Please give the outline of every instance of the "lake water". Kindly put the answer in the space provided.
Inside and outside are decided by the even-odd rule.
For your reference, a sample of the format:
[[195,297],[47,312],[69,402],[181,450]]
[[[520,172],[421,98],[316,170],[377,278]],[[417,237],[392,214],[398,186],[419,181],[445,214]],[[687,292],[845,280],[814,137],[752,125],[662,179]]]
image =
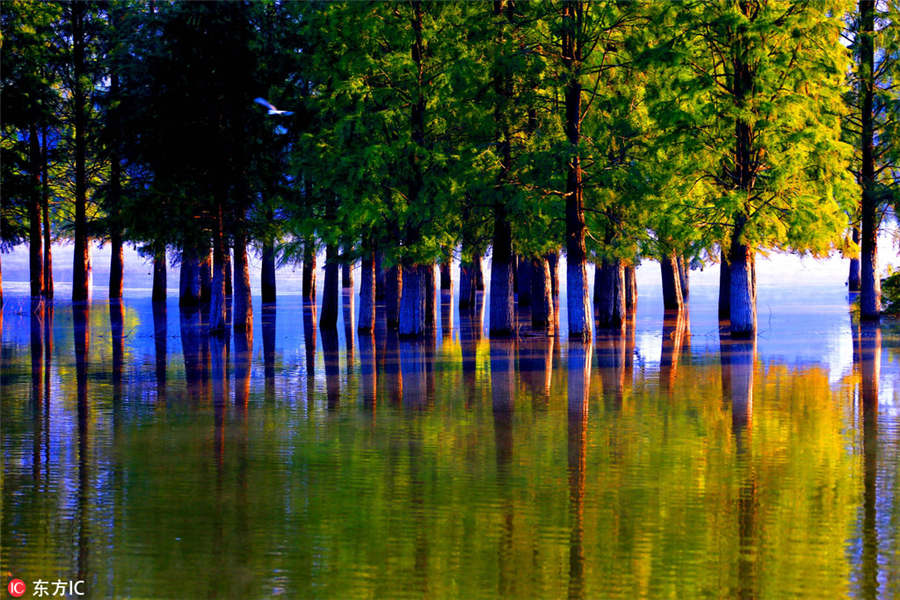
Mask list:
[[663,314],[658,292],[642,289],[637,316],[624,335],[598,335],[591,345],[531,335],[525,328],[517,341],[487,339],[481,315],[461,315],[448,295],[442,298],[437,332],[425,342],[403,342],[382,329],[364,336],[341,324],[332,336],[316,330],[314,312],[295,296],[281,296],[276,310],[255,307],[253,340],[207,338],[198,317],[181,318],[175,302],[155,314],[145,293],[131,293],[120,306],[98,299],[86,310],[57,299],[52,311],[33,313],[26,297],[8,293],[1,313],[2,580],[84,580],[89,597],[484,598],[900,597],[900,337],[896,325],[860,326],[852,319],[842,287],[809,284],[791,288],[760,286],[760,337],[752,344],[720,338],[713,285],[693,287],[689,320]]

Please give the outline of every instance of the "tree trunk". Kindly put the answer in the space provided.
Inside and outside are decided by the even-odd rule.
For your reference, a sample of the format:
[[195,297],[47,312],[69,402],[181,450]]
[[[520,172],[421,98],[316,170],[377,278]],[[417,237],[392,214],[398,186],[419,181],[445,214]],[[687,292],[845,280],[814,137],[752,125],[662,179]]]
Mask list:
[[180,271],[179,294],[179,307],[186,309],[193,309],[199,306],[201,301],[200,260],[197,251],[191,247],[187,247],[182,250],[182,255]]
[[536,330],[545,331],[553,334],[555,321],[554,308],[552,293],[552,284],[549,263],[546,257],[532,259],[531,264],[532,273],[530,274],[532,309],[532,328]]
[[459,309],[469,309],[475,307],[476,293],[475,270],[475,265],[467,261],[463,260],[460,264],[459,287]]
[[619,328],[623,327],[625,322],[625,290],[624,267],[620,260],[603,260],[596,270],[594,288],[594,309],[597,326],[604,329]]
[[386,294],[386,271],[383,266],[383,252],[379,250],[375,254],[375,301],[384,301]]
[[664,307],[667,310],[677,310],[679,311],[683,309],[683,299],[679,274],[678,261],[674,253],[660,259],[663,297]]
[[234,291],[233,276],[232,278],[233,268],[231,253],[231,249],[226,246],[224,254],[225,288],[225,295],[227,299],[233,297]]
[[531,277],[533,269],[532,261],[520,257],[518,261],[517,271],[518,305],[520,307],[528,307],[532,306],[532,284]]
[[425,296],[425,325],[427,329],[433,329],[436,324],[436,293],[435,289],[437,281],[436,281],[434,265],[429,264],[421,267],[423,278],[424,276]]
[[261,295],[263,304],[271,304],[276,302],[276,293],[275,252],[274,243],[270,240],[266,240],[263,245],[262,252],[261,279]]
[[[214,262],[213,255],[214,250],[205,249],[202,254],[199,268],[200,276],[200,296],[202,304],[207,305],[211,300],[212,289],[213,265]],[[224,254],[223,256],[223,274],[224,272]]]
[[310,237],[304,243],[304,249],[302,273],[302,296],[307,300],[314,302],[316,297],[316,251],[313,239]]
[[369,250],[363,257],[361,262],[358,325],[359,332],[373,332],[375,327],[376,302],[375,304],[376,272],[376,263],[375,252]]
[[550,272],[551,282],[551,290],[554,299],[557,299],[559,295],[559,252],[555,251],[547,254],[546,256]]
[[402,283],[402,293],[400,302],[399,328],[398,333],[401,338],[418,338],[423,336],[426,328],[425,309],[426,279],[424,270],[418,265],[403,266]]
[[40,144],[38,138],[37,126],[33,124],[29,127],[29,158],[32,182],[32,189],[29,189],[28,198],[30,290],[32,297],[40,297],[44,289],[44,285],[41,218],[41,165]]
[[122,235],[117,231],[111,233],[111,252],[109,282],[109,299],[120,299],[123,295],[123,284],[124,256]]
[[730,277],[730,308],[731,336],[737,338],[748,338],[753,336],[756,330],[755,289],[752,249],[747,245],[735,241],[731,246]]
[[89,301],[90,297],[90,243],[87,230],[87,180],[86,163],[87,145],[86,141],[87,115],[87,94],[83,84],[86,77],[85,52],[85,25],[84,20],[87,4],[75,2],[70,5],[71,14],[72,36],[73,84],[72,96],[74,120],[75,154],[75,186],[74,245],[72,291],[73,302]]
[[[119,147],[119,136],[121,129],[117,105],[120,99],[119,86],[119,76],[116,69],[112,68],[110,78],[110,95],[113,106],[110,111],[108,127],[110,139],[110,172],[108,186],[108,214],[110,226],[109,231],[111,247],[108,295],[110,299],[118,299],[122,297],[123,293],[124,259],[122,234],[119,213],[121,201],[121,165]],[[115,27],[113,10],[108,14],[110,27]]]
[[638,296],[637,294],[636,273],[636,268],[630,265],[625,267],[625,271],[624,275],[625,279],[625,305],[627,314],[632,315],[636,312]]
[[208,326],[210,333],[220,335],[226,332],[225,272],[225,245],[223,229],[224,225],[223,208],[220,200],[214,226],[213,237],[213,249],[212,268],[210,280],[209,303],[209,322]]
[[860,18],[860,54],[859,77],[862,90],[862,168],[861,237],[860,258],[861,262],[860,303],[860,317],[865,320],[877,320],[881,313],[881,293],[877,261],[878,203],[875,176],[874,139],[874,115],[873,111],[874,91],[874,28],[875,0],[859,0]]
[[480,255],[475,258],[473,265],[475,277],[475,283],[476,291],[484,291],[486,286],[485,287],[484,269],[483,271],[482,256]]
[[[856,253],[850,260],[848,280],[848,288],[850,292],[859,292],[861,285],[859,251],[858,248]],[[858,226],[853,226],[852,231],[852,240],[858,247],[860,242],[860,232]]]
[[726,250],[724,248],[721,250],[720,267],[719,287],[718,310],[718,317],[721,322],[730,319],[730,267]]
[[678,272],[682,296],[683,304],[687,305],[689,298],[689,279],[690,265],[683,255],[678,255],[677,260]]
[[340,266],[338,262],[338,247],[332,244],[326,245],[326,255],[325,276],[322,305],[319,325],[322,330],[327,330],[336,329],[336,325],[339,309],[339,272]]
[[353,264],[348,258],[352,250],[352,244],[348,243],[343,245],[344,258],[341,267],[341,288],[353,288],[352,268]]
[[565,87],[565,132],[571,150],[567,162],[567,171],[565,211],[567,268],[567,305],[569,338],[586,340],[591,338],[591,326],[589,316],[589,304],[588,285],[586,270],[585,221],[582,172],[579,149],[582,116],[581,109],[582,87],[579,74],[582,57],[581,28],[583,5],[579,2],[568,2],[563,5],[562,57],[564,66],[570,75]]
[[153,276],[152,299],[152,303],[165,303],[167,298],[167,282],[166,259],[165,250],[154,255],[153,260]]
[[235,235],[234,243],[233,276],[234,291],[233,306],[233,327],[236,332],[252,332],[253,312],[247,246],[247,240],[243,231],[239,231]]
[[451,290],[452,288],[451,263],[449,258],[440,264],[440,290]]
[[52,270],[51,227],[49,217],[49,181],[48,177],[49,165],[49,154],[47,142],[47,129],[45,124],[42,134],[42,148],[41,152],[42,160],[42,189],[41,194],[43,229],[43,279],[44,283],[43,292],[44,297],[48,298],[52,298],[54,294],[54,288]]
[[400,315],[400,309],[403,281],[403,270],[399,265],[395,265],[386,270],[386,275],[385,290],[386,296],[385,300],[386,324],[389,329],[396,329],[399,327]]

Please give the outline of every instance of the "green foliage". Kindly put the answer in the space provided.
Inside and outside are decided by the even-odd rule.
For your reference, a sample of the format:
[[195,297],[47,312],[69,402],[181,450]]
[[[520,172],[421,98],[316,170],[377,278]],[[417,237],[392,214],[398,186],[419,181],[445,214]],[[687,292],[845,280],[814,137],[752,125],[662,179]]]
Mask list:
[[886,314],[900,315],[900,271],[889,274],[889,276],[881,280],[882,302],[883,302],[882,309]]

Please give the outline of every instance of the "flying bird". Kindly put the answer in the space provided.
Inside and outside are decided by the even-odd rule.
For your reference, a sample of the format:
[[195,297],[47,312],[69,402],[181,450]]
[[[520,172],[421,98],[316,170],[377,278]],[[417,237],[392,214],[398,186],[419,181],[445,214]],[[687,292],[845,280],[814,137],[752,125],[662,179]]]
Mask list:
[[287,111],[278,109],[268,101],[264,98],[258,97],[254,101],[268,109],[268,115],[280,115],[289,116],[294,113],[291,111]]

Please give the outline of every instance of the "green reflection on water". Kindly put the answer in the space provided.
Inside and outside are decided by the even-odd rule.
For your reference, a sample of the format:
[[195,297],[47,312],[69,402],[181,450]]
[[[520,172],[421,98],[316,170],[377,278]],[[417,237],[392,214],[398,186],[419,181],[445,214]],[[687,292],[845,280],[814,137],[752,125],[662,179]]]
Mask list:
[[[406,343],[384,334],[358,337],[352,352],[320,332],[318,354],[314,344],[275,350],[268,341],[255,353],[252,339],[220,341],[201,335],[199,319],[166,328],[149,313],[109,311],[104,304],[85,314],[63,307],[33,323],[29,344],[3,344],[3,486],[2,573],[27,580],[84,577],[92,597],[563,597],[889,597],[897,591],[897,422],[876,416],[883,336],[855,329],[855,369],[835,384],[822,367],[790,367],[759,359],[755,345],[724,341],[722,354],[691,353],[688,323],[665,321],[659,365],[634,364],[634,332],[598,336],[593,346],[565,345],[550,339],[488,340],[467,328],[436,343]],[[128,338],[140,323],[154,323],[152,341]],[[265,322],[255,336],[273,336]]]

